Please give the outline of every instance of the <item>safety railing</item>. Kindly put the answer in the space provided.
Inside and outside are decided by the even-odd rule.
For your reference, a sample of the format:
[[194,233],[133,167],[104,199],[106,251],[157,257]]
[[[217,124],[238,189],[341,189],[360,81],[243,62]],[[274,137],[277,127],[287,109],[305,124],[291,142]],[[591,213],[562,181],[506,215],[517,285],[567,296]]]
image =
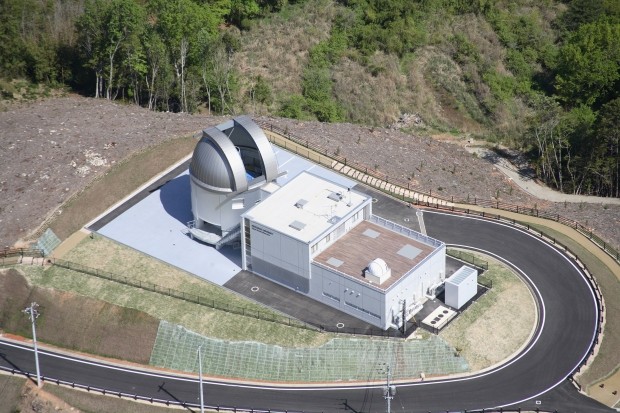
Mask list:
[[[45,376],[40,376],[44,383],[85,391],[89,393],[105,395],[127,400],[132,401],[176,407],[181,407],[190,411],[194,408],[201,408],[200,404],[195,402],[189,402],[173,397],[169,399],[151,397],[138,394],[107,389],[76,382],[67,381]],[[310,413],[310,411],[285,410],[269,409],[267,410],[248,407],[239,407],[223,405],[214,405],[206,403],[201,406],[207,411],[242,413]],[[463,413],[518,413],[525,412],[548,413],[558,413],[557,409],[551,410],[541,408],[528,406],[527,407],[478,409],[470,410],[462,410]],[[6,371],[11,374],[23,376],[31,380],[36,380],[36,374],[12,368],[0,366],[0,369]]]
[[463,251],[449,248],[446,250],[446,254],[463,262],[470,264],[483,270],[488,270],[489,266],[487,261],[481,259],[470,253]]
[[0,266],[10,265],[18,263],[23,263],[25,258],[26,259],[30,258],[32,260],[44,257],[44,253],[41,249],[33,248],[5,248],[0,250]]

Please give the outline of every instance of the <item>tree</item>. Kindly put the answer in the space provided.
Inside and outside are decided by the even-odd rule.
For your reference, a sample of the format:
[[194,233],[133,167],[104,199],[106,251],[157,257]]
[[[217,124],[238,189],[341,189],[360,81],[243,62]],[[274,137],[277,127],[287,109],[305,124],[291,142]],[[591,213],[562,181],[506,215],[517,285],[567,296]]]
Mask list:
[[222,20],[223,9],[207,6],[201,6],[189,0],[154,0],[150,2],[151,11],[156,17],[155,28],[166,47],[168,51],[175,74],[179,93],[179,111],[188,112],[187,90],[186,83],[192,53],[198,46],[198,34],[204,32],[214,35],[217,31],[217,26]]
[[145,82],[148,93],[148,110],[155,110],[157,106],[157,101],[160,96],[162,88],[158,87],[164,77],[162,72],[164,72],[168,64],[168,56],[166,48],[157,31],[150,29],[146,29],[143,41],[146,60],[146,70],[144,74]]
[[581,25],[594,22],[600,18],[604,13],[604,0],[571,0],[568,4],[566,11],[562,14],[558,20],[559,28],[567,33],[575,32]]
[[104,37],[105,37],[104,28],[101,22],[105,20],[105,15],[108,13],[109,3],[99,0],[91,0],[86,3],[84,13],[76,23],[76,28],[78,32],[78,44],[85,60],[84,65],[95,72],[95,98],[102,96],[103,84],[103,73],[105,65]]
[[133,0],[90,0],[86,3],[84,13],[76,24],[79,35],[79,44],[86,58],[86,66],[95,72],[96,81],[95,90],[95,98],[103,95],[104,84],[106,99],[114,99],[118,93],[118,87],[114,91],[116,71],[119,55],[126,51],[132,50],[136,51],[137,43],[140,33],[144,26],[144,10]]
[[249,92],[249,97],[253,107],[254,112],[257,113],[256,104],[257,103],[261,104],[259,105],[270,104],[272,101],[272,93],[270,88],[268,84],[263,77],[259,75],[253,81],[250,88]]
[[532,104],[533,111],[530,115],[528,121],[529,128],[527,136],[529,144],[534,147],[537,152],[536,162],[537,172],[546,183],[551,184],[562,191],[563,187],[562,174],[562,161],[564,152],[569,143],[559,127],[562,112],[561,108],[556,100],[542,95],[535,95]]
[[307,117],[305,109],[306,103],[304,97],[300,95],[293,95],[284,100],[278,112],[279,116],[292,119],[299,119],[301,120],[309,118]]
[[618,93],[618,83],[620,79],[620,23],[612,23],[605,21],[598,21],[580,27],[578,31],[570,37],[566,44],[560,49],[558,66],[556,71],[555,86],[559,97],[567,106],[576,106],[580,104],[599,106],[609,100],[611,94]]
[[597,140],[599,141],[597,157],[599,161],[599,169],[598,173],[601,179],[601,195],[605,195],[613,197],[620,197],[620,98],[617,98],[603,105],[599,112],[596,133]]

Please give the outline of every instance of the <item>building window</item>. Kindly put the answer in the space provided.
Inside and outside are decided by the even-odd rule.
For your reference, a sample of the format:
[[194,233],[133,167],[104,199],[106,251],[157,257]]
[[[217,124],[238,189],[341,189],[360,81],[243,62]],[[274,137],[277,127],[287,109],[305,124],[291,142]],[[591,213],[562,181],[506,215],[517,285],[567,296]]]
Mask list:
[[326,244],[329,243],[329,242],[331,238],[331,233],[329,234],[325,237],[325,242]]
[[311,249],[311,253],[313,254],[317,252],[318,248],[318,243],[313,245],[312,245]]
[[340,302],[340,299],[337,297],[333,295],[326,292],[323,292],[323,295],[337,302]]

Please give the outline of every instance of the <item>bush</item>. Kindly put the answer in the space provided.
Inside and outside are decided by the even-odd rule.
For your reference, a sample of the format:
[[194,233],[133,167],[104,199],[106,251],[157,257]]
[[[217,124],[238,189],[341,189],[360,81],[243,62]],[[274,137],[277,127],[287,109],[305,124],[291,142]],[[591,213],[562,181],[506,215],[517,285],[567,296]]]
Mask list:
[[300,95],[292,95],[283,101],[281,106],[278,112],[278,116],[286,118],[297,119],[305,119],[308,117],[305,112],[306,102],[304,97]]

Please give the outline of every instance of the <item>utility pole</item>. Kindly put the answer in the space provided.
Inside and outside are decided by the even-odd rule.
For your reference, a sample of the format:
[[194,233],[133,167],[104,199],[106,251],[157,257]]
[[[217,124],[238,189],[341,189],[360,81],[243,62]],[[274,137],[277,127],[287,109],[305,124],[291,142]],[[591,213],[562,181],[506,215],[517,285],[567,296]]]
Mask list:
[[37,385],[39,388],[42,387],[40,372],[38,356],[38,351],[36,333],[36,325],[35,321],[38,317],[40,315],[37,309],[39,305],[35,302],[32,302],[30,306],[24,309],[23,312],[27,314],[31,321],[32,325],[32,330],[34,345],[34,350],[35,360],[37,379]]
[[203,388],[202,367],[202,360],[201,351],[202,343],[198,348],[199,371],[199,375],[200,395],[200,413],[204,413],[204,405]]
[[391,374],[390,367],[388,364],[387,369],[387,373],[386,386],[384,389],[384,398],[386,399],[387,405],[387,413],[391,413],[391,401],[396,393],[396,388],[395,386],[390,384]]

